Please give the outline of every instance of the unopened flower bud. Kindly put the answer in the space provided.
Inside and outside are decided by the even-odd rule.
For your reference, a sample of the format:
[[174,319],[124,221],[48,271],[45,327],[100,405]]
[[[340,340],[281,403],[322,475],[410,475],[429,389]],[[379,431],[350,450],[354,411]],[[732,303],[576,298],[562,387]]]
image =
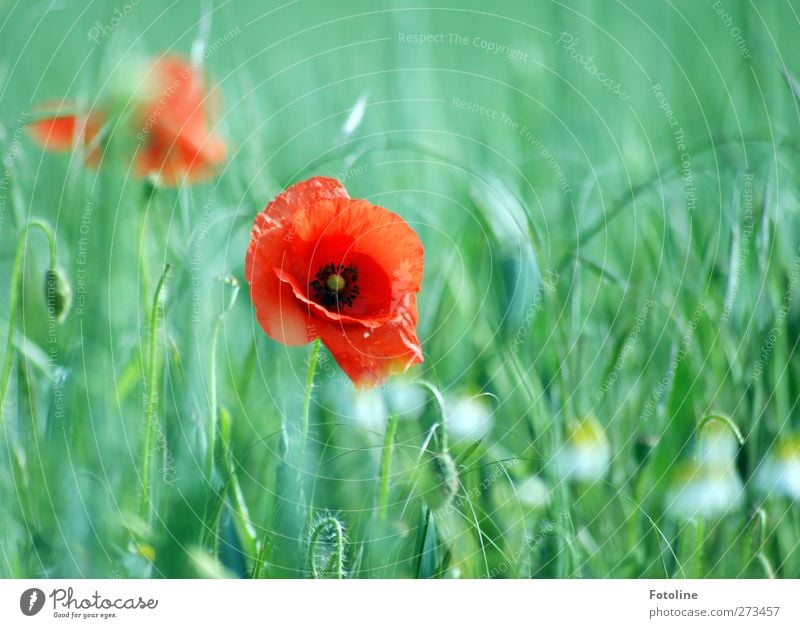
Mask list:
[[459,490],[459,481],[458,472],[455,462],[450,454],[446,452],[430,454],[420,470],[421,474],[419,482],[423,498],[433,512],[449,505]]
[[70,309],[72,301],[72,291],[68,280],[63,270],[59,267],[55,267],[47,270],[45,276],[45,295],[48,313],[56,319],[60,324],[65,319]]
[[308,543],[307,559],[312,577],[316,579],[331,577],[340,579],[345,577],[345,554],[347,542],[345,527],[339,517],[326,512],[311,525]]

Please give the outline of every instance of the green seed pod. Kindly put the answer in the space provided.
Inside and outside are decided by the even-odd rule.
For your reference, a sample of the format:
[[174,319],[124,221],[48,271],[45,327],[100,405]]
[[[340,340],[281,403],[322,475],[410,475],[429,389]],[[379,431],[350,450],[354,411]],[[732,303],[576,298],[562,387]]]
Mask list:
[[307,546],[307,561],[312,579],[331,578],[341,579],[346,577],[345,566],[345,556],[347,540],[344,526],[339,518],[331,514],[326,513],[316,519],[309,530],[309,538]]
[[49,314],[55,318],[58,323],[63,322],[69,312],[72,302],[72,292],[70,284],[63,270],[59,267],[55,267],[47,270],[45,276],[45,298]]
[[434,511],[444,508],[451,504],[459,488],[459,482],[458,471],[455,462],[450,454],[446,452],[428,454],[427,460],[423,460],[420,471],[419,485],[424,499],[430,509]]

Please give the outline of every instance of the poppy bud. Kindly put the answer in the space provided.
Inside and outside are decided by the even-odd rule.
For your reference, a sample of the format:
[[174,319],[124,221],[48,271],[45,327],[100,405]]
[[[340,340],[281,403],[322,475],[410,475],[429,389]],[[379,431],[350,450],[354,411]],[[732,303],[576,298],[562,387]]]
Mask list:
[[431,454],[426,462],[420,470],[421,474],[419,482],[423,498],[432,512],[446,507],[450,504],[457,493],[460,485],[457,468],[455,462],[450,454],[445,452]]
[[45,295],[48,311],[48,313],[52,316],[60,323],[66,318],[72,303],[72,291],[68,280],[63,270],[59,266],[46,270],[45,279]]

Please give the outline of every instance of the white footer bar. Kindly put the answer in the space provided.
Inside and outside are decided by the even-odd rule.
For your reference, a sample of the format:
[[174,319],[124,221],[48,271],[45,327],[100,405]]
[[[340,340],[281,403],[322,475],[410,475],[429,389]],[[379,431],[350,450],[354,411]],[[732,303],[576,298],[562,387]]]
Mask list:
[[199,625],[232,628],[237,622],[244,626],[315,626],[333,628],[452,625],[468,626],[529,626],[568,625],[585,620],[587,626],[762,626],[766,628],[800,625],[800,582],[791,580],[698,580],[670,581],[572,580],[374,581],[92,580],[0,580],[0,626],[176,626],[199,620]]

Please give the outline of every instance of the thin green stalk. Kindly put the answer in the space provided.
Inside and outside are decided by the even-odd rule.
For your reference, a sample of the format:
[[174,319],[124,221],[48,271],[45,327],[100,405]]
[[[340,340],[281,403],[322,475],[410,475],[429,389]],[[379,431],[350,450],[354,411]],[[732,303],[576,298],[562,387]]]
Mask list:
[[310,407],[311,401],[314,377],[321,344],[321,340],[319,337],[315,339],[309,364],[305,394],[302,419],[300,450],[301,458],[304,456],[309,428]]
[[417,548],[416,559],[415,578],[418,579],[421,577],[422,569],[422,565],[424,554],[424,550],[431,518],[431,513],[430,509],[423,505],[423,514],[424,520],[421,531]]
[[379,485],[379,496],[378,503],[381,520],[386,518],[389,495],[389,483],[393,450],[394,440],[397,430],[398,420],[396,416],[392,415],[389,420],[386,431],[383,444],[380,466]]
[[139,506],[139,515],[150,522],[153,512],[152,503],[150,498],[151,468],[151,463],[155,424],[157,419],[156,414],[157,397],[156,392],[157,369],[156,364],[156,341],[160,306],[161,294],[171,267],[168,263],[161,276],[155,291],[150,316],[150,334],[148,356],[148,365],[145,413],[145,430],[141,469],[141,486]]
[[210,390],[209,415],[207,435],[206,468],[206,475],[209,486],[213,485],[213,477],[218,417],[217,376],[216,368],[217,354],[217,341],[220,324],[225,312],[223,312],[216,320],[213,326],[209,362],[210,360]]
[[2,374],[0,378],[0,427],[4,427],[5,417],[5,403],[14,353],[13,344],[19,296],[19,287],[24,259],[28,232],[34,228],[40,229],[48,239],[50,252],[50,270],[55,269],[57,265],[56,238],[51,226],[45,220],[35,219],[28,222],[19,236],[11,277],[11,287],[6,348]]
[[744,550],[741,555],[740,560],[740,570],[737,577],[753,577],[751,573],[754,562],[758,561],[764,545],[765,537],[765,532],[767,525],[767,516],[765,510],[760,506],[750,518],[744,531],[745,537]]
[[[309,431],[310,409],[314,379],[321,343],[320,338],[315,338],[309,363],[301,421],[300,431],[299,446],[296,452],[288,449],[282,453],[287,457],[298,456],[296,463],[298,469],[302,469],[305,457],[305,450]],[[253,572],[253,577],[258,578],[266,564],[268,553],[268,537],[265,536],[261,543],[257,560]],[[279,495],[282,473],[290,473],[290,463],[284,458],[280,462],[276,476],[276,514],[280,508],[281,499]],[[292,506],[286,508],[305,508],[306,501],[305,492],[300,481],[297,486],[296,503]],[[292,440],[286,435],[290,427],[284,423],[282,429],[285,439],[281,441],[287,444]],[[281,549],[283,543],[279,539],[275,544]],[[299,516],[299,510],[292,514]],[[311,509],[307,510],[310,519]]]
[[217,373],[217,350],[219,330],[222,324],[225,314],[234,306],[239,290],[239,285],[236,279],[230,275],[223,279],[227,285],[232,286],[232,294],[230,299],[216,319],[213,326],[210,354],[210,394],[210,412],[207,439],[206,471],[209,484],[211,484],[213,476],[218,416]]
[[148,296],[147,290],[150,285],[150,268],[148,260],[146,241],[146,220],[153,203],[153,199],[156,189],[150,181],[145,181],[143,191],[143,203],[144,207],[138,212],[137,223],[137,240],[140,280],[140,285],[142,288],[142,300],[146,301]]
[[227,500],[232,511],[234,524],[244,551],[249,559],[255,562],[258,558],[259,548],[257,533],[251,521],[249,510],[246,504],[236,470],[231,443],[232,415],[223,405],[219,410],[219,427],[220,457],[215,457],[217,464],[221,465],[225,478],[225,482],[219,493],[219,499],[217,511],[213,517],[215,533],[215,544],[221,537],[219,527],[223,505]]
[[446,405],[443,396],[437,387],[428,381],[419,379],[415,381],[420,385],[427,389],[431,394],[436,404],[438,419],[435,424],[438,428],[434,433],[439,452],[447,452],[448,448],[448,434]]
[[244,495],[237,475],[232,471],[231,478],[231,489],[232,495],[231,499],[235,522],[236,527],[239,532],[240,538],[248,557],[255,559],[259,551],[259,547],[257,533],[251,521],[248,508],[244,499]]
[[258,549],[258,554],[253,569],[251,577],[253,579],[262,579],[266,566],[267,558],[272,545],[270,541],[270,537],[265,535],[265,537]]
[[704,561],[704,549],[706,537],[706,528],[704,520],[700,519],[695,524],[693,530],[694,534],[690,544],[691,553],[684,557],[686,561],[684,565],[688,577],[693,579],[708,577],[703,567]]

